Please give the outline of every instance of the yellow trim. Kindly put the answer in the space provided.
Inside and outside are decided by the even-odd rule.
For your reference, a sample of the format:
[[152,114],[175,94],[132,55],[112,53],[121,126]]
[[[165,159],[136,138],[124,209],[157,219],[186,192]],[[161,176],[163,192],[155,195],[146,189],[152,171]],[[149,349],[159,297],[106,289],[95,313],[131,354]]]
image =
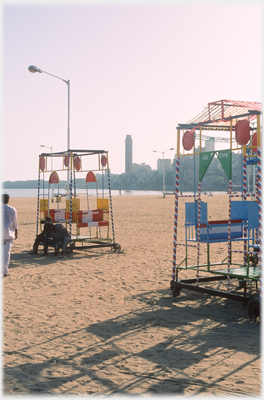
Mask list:
[[255,154],[250,154],[252,155],[247,155],[247,158],[250,158],[258,156]]
[[180,154],[180,130],[178,127],[177,132],[177,155],[179,158]]
[[199,155],[201,153],[189,153],[187,154],[180,154],[179,157],[191,156],[195,155]]
[[105,154],[107,155],[105,155],[107,159],[107,169],[109,169],[109,162],[108,157],[108,153]]

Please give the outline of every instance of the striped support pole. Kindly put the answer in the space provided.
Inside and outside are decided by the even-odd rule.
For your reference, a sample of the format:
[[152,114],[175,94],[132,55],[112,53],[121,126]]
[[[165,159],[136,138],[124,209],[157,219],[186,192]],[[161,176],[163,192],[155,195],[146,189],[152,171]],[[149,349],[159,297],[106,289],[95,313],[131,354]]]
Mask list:
[[246,156],[243,156],[243,200],[246,200],[247,188],[247,184],[246,167]]
[[262,242],[262,192],[262,172],[261,153],[260,148],[258,148],[258,161],[257,159],[258,165],[258,180],[257,184],[258,188],[258,201],[259,221],[259,232],[258,236],[259,240],[258,242],[259,248],[259,254],[260,284],[260,297],[262,300]]
[[70,191],[70,227],[69,231],[70,229],[69,235],[70,233],[70,240],[71,238],[72,222],[72,171],[71,169],[70,178],[70,189],[69,187]]
[[[243,201],[246,201],[247,195],[247,175],[246,156],[244,156],[243,159]],[[243,237],[245,238],[243,244],[244,242],[244,266],[248,265],[247,264],[247,253],[246,255],[247,249],[247,239],[246,241],[247,233],[247,228],[245,224],[243,226]]]
[[184,197],[188,198],[193,197],[197,197],[197,195],[180,195],[177,197]]
[[186,244],[184,243],[185,244],[177,243],[176,242],[176,246],[180,246],[189,247],[197,248],[197,245]]
[[37,202],[37,214],[36,229],[36,238],[38,234],[38,230],[39,214],[39,210],[40,194],[40,171],[39,169],[38,180],[38,187]]
[[229,207],[228,226],[228,259],[227,278],[227,292],[229,292],[230,286],[230,274],[231,256],[231,198],[232,186],[232,182],[233,181],[229,180]]
[[259,230],[258,228],[253,231],[254,233],[254,243],[257,242],[258,244],[259,238],[259,234],[258,236]]
[[71,238],[72,224],[72,171],[71,169],[70,180],[70,230],[69,234],[70,232],[70,236]]
[[76,180],[75,171],[75,167],[74,169],[74,198],[76,198]]
[[59,220],[59,182],[58,185],[58,189],[57,204],[57,224]]
[[[231,250],[231,254],[232,253],[244,254],[244,251],[238,250]],[[259,253],[257,252],[255,252],[247,251],[248,256],[249,255],[254,255]]]
[[[97,179],[96,181],[96,197],[98,201],[98,190]],[[101,227],[97,228],[99,229],[99,236],[101,239]]]
[[259,166],[257,163],[257,167],[256,182],[255,197],[255,201],[259,202],[259,190],[258,186],[259,178]]
[[51,215],[50,214],[49,210],[50,210],[49,204],[50,192],[50,183],[48,183],[48,205],[47,216]]
[[247,193],[244,195],[245,194],[240,195],[240,194],[238,195],[232,194],[231,198],[232,197],[246,197],[244,198],[249,197],[255,197],[255,196],[254,192],[253,194]]
[[258,167],[257,170],[257,188],[256,199],[258,204],[262,203],[261,202],[261,195],[260,195],[262,191],[261,185],[262,181],[261,176],[261,161],[260,150],[258,150],[258,156],[257,163]]
[[111,190],[110,177],[110,173],[109,169],[107,170],[108,174],[108,180],[109,196],[110,203],[111,217],[112,227],[113,241],[115,244],[115,236],[114,227],[113,212],[112,201]]
[[199,272],[200,254],[200,235],[201,217],[201,181],[199,181],[198,196],[198,218],[197,237],[197,269],[196,282],[196,286],[199,286]]
[[[86,182],[86,188],[87,202],[87,208],[89,211],[89,201],[88,186],[88,182]],[[89,228],[90,234],[91,237],[91,228]]]
[[179,169],[180,159],[178,156],[176,159],[176,165],[175,184],[175,203],[174,222],[174,232],[173,251],[173,258],[172,275],[172,279],[176,281],[176,255],[177,237],[177,233],[178,213],[178,207],[179,187]]

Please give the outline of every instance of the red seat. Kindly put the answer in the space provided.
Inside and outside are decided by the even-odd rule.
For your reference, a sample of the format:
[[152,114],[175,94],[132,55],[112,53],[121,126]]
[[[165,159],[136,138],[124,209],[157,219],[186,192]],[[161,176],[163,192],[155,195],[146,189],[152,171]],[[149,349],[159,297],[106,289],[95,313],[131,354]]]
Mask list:
[[103,210],[88,210],[82,211],[84,210],[79,210],[78,213],[78,225],[77,223],[78,228],[83,227],[93,227],[108,226],[109,222],[103,219],[104,214]]

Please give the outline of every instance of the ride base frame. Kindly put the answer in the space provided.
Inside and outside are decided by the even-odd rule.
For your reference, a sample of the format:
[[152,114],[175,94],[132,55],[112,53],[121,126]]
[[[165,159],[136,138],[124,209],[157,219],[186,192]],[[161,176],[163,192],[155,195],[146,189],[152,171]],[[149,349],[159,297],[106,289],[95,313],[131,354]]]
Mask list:
[[[69,232],[71,237],[68,252],[89,249],[108,247],[120,253],[121,247],[115,240],[113,209],[111,190],[109,161],[108,156],[108,152],[104,150],[67,150],[67,151],[52,153],[40,153],[39,158],[38,189],[37,212],[36,235],[46,221],[46,217],[50,217],[53,223],[61,223],[65,225]],[[77,197],[77,189],[78,179],[85,178],[86,192],[86,199],[87,205],[86,209],[81,209],[81,199]],[[66,207],[61,208],[61,197],[65,196],[60,191],[60,183],[59,172],[62,176],[67,174],[67,184],[69,181],[69,188],[66,184]],[[92,210],[90,206],[91,198],[89,194],[89,186],[96,190],[95,206]],[[96,172],[102,175],[102,185],[101,192],[99,195]],[[49,174],[48,183],[48,192],[45,194],[44,185],[45,174]],[[54,187],[57,187],[56,204],[53,203],[54,195]],[[109,188],[105,189],[104,184],[105,174]],[[41,174],[43,177],[43,189],[41,194]],[[57,168],[53,169],[52,163],[56,163]]]
[[[248,293],[247,286],[251,287],[254,281],[258,293],[258,282],[260,282],[260,294],[261,296],[262,256],[261,250],[262,244],[262,198],[261,139],[261,126],[260,122],[261,110],[261,104],[257,103],[225,100],[221,100],[213,103],[208,103],[208,107],[196,117],[186,124],[179,124],[177,128],[177,140],[174,225],[173,259],[171,289],[174,297],[179,296],[181,290],[186,289],[205,293],[209,295],[242,301],[245,307],[248,303],[250,316],[256,319],[259,314],[259,296],[255,297]],[[207,203],[203,202],[201,196],[201,182],[214,157],[217,157],[228,178],[229,183],[228,220],[209,221],[207,214]],[[193,196],[183,196],[179,193],[180,159],[184,156],[193,156],[199,159],[199,175],[198,194],[195,193],[195,181]],[[203,130],[215,135],[215,131],[221,131],[229,133],[229,148],[221,150],[202,151],[202,140],[210,136],[203,136]],[[242,195],[232,194],[232,151],[241,152],[242,164]],[[177,239],[179,204],[179,197],[193,197],[193,202],[185,202],[185,243],[180,243]],[[250,195],[247,191],[247,165],[257,165],[257,185],[256,192],[252,194],[253,200],[247,200]],[[215,263],[211,263],[211,245],[225,242],[227,246],[227,252],[223,259]],[[189,279],[179,279],[179,271],[188,269],[196,271],[196,277]],[[188,249],[193,248],[196,252],[196,265],[189,265]],[[227,285],[224,290],[214,289],[210,283],[224,281]],[[181,246],[185,246],[185,257],[178,262],[177,258],[177,249]],[[206,263],[201,263],[201,250],[206,248],[207,258]],[[235,253],[242,255],[243,261],[239,263],[232,261]],[[231,288],[231,282],[236,279],[239,285],[234,292]],[[242,243],[242,249],[238,249],[232,245]],[[232,201],[232,197],[241,197],[241,201]],[[198,151],[195,145],[195,140],[199,140]],[[236,292],[243,288],[243,294]],[[200,276],[201,272],[207,276]]]

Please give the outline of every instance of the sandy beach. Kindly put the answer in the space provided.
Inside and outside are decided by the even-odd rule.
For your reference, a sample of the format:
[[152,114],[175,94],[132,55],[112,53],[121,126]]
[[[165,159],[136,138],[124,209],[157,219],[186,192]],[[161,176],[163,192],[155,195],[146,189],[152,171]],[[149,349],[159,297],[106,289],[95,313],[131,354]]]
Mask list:
[[[159,196],[113,196],[113,211],[116,242],[121,245],[121,253],[102,248],[76,252],[63,260],[53,256],[51,248],[47,257],[29,254],[35,238],[37,202],[35,198],[10,198],[10,205],[16,207],[18,214],[18,239],[14,242],[11,253],[10,276],[2,279],[3,351],[2,387],[4,395],[105,395],[242,396],[261,396],[261,384],[260,325],[251,321],[246,310],[241,303],[204,294],[183,290],[178,298],[173,298],[170,288],[173,246],[174,210],[174,195],[168,195],[165,199]],[[228,195],[206,196],[210,220],[228,218]],[[184,242],[184,203],[192,199],[180,198],[179,203],[179,213],[178,238]],[[212,261],[222,256],[226,245],[220,244],[212,254]],[[180,271],[180,278],[195,277],[195,270]],[[185,250],[180,248],[176,257],[182,258]],[[81,197],[81,208],[86,200]]]

